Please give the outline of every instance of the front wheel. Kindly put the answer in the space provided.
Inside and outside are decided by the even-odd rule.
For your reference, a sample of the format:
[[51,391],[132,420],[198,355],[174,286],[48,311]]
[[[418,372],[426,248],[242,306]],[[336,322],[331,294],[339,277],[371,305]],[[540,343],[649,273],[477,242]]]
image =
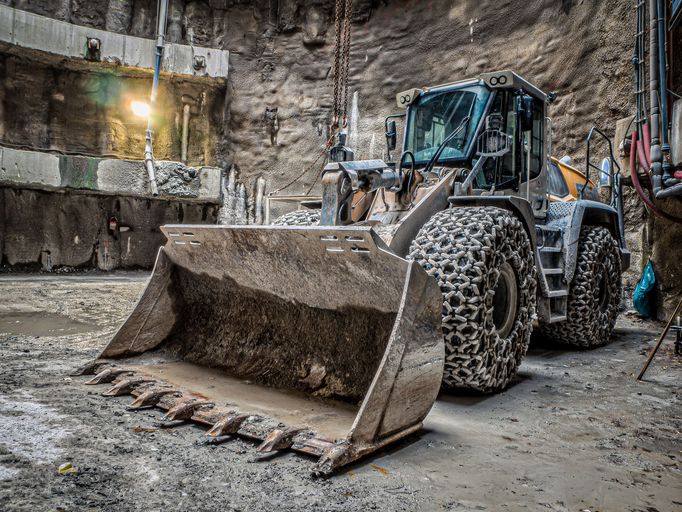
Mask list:
[[411,245],[409,257],[417,262],[438,281],[443,295],[442,323],[446,352],[443,382],[446,387],[470,389],[483,392],[493,392],[503,389],[511,382],[527,350],[536,312],[536,273],[533,252],[528,235],[521,221],[507,210],[493,207],[456,207],[437,213],[424,225]]
[[620,256],[617,243],[607,228],[597,226],[584,226],[581,230],[578,245],[576,268],[569,290],[567,305],[567,319],[562,322],[541,325],[541,334],[554,343],[581,348],[590,348],[602,345],[609,341],[618,315],[622,292]]

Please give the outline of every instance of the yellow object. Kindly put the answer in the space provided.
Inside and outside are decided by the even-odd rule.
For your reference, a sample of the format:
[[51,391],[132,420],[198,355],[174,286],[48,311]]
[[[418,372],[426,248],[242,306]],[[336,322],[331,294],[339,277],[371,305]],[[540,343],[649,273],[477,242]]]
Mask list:
[[[576,168],[561,161],[554,157],[551,157],[551,165],[548,171],[550,184],[549,188],[550,200],[553,202],[558,201],[563,202],[576,200],[580,198],[580,193],[585,185],[586,177],[584,173]],[[589,180],[587,184],[585,193],[583,199],[587,199],[596,201],[600,201],[599,191],[597,186],[594,181]],[[563,180],[563,187],[561,183],[552,183],[553,180]],[[556,173],[556,168],[561,172]],[[560,174],[560,178],[556,175]]]
[[57,471],[58,474],[63,475],[77,472],[77,468],[73,467],[71,463],[67,462],[59,466],[58,470]]

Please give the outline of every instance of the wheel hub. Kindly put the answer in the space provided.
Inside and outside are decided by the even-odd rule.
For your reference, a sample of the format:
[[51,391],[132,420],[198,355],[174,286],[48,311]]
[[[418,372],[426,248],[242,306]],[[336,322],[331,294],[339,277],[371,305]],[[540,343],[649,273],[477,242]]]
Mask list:
[[518,287],[515,274],[513,269],[509,263],[505,262],[500,269],[500,274],[494,291],[493,302],[493,321],[496,331],[501,338],[505,338],[511,333],[516,317],[518,298]]

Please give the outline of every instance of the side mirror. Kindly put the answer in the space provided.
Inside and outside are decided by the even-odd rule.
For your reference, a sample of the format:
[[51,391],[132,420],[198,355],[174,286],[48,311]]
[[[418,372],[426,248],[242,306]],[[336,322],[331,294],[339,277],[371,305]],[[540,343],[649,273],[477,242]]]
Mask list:
[[386,123],[386,132],[385,134],[388,151],[392,151],[395,150],[397,143],[397,129],[395,121],[390,121]]
[[533,98],[527,95],[523,95],[518,98],[518,106],[517,111],[520,121],[520,126],[522,131],[527,131],[532,130],[533,124]]

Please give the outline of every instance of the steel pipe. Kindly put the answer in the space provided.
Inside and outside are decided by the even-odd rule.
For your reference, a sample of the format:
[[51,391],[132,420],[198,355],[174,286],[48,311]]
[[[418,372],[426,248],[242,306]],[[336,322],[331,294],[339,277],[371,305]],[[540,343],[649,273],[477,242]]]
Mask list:
[[151,94],[147,128],[145,140],[145,165],[149,176],[151,191],[154,196],[158,196],[158,188],[155,175],[155,167],[153,151],[153,118],[158,87],[165,37],[168,7],[168,0],[159,0],[157,19],[158,23],[154,74]]

